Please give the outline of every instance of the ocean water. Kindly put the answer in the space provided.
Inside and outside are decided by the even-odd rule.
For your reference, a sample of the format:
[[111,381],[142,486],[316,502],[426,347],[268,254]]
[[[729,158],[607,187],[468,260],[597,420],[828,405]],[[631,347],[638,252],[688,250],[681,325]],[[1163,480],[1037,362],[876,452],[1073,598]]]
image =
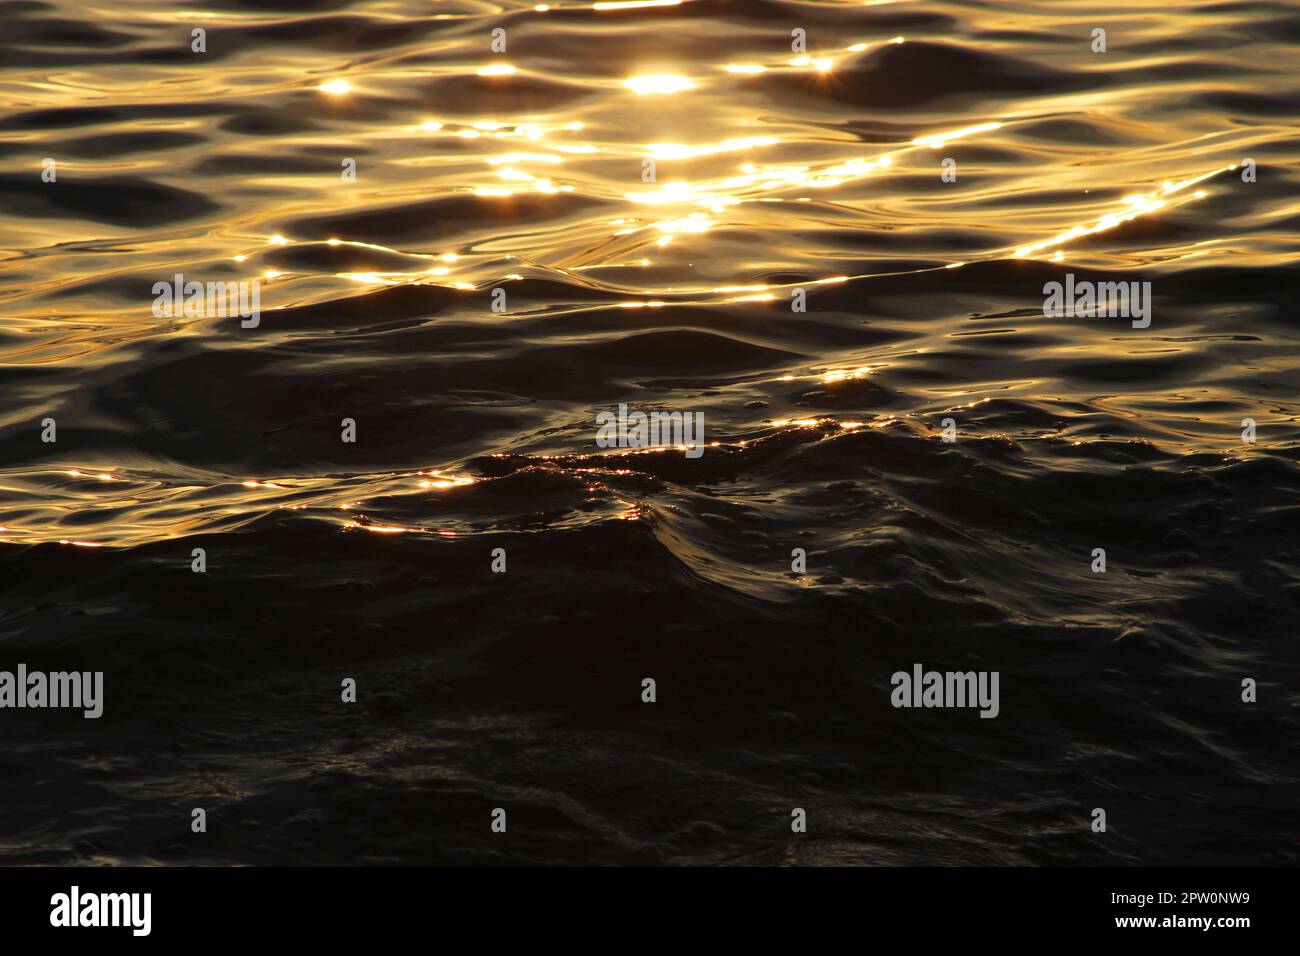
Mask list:
[[[0,709],[0,863],[899,864],[1296,864],[1300,756],[1298,330],[1300,11],[1293,2],[691,2],[660,4],[201,0],[114,5],[7,0],[0,11],[0,669],[103,671],[105,712]],[[914,668],[998,672],[1000,710],[894,708],[891,675]],[[704,449],[598,447],[597,415],[618,408],[703,414]],[[1148,319],[1044,315],[1045,284],[1149,282]],[[156,284],[257,281],[261,316],[155,314]]]

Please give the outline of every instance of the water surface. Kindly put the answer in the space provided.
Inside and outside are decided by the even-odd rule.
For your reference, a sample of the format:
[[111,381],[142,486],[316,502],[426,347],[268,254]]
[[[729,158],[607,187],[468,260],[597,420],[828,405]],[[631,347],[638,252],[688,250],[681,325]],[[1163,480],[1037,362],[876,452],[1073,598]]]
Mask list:
[[[4,711],[0,859],[7,863],[1294,863],[1297,748],[1297,187],[1300,17],[1293,3],[722,2],[643,5],[222,0],[109,6],[18,0],[0,5],[0,666],[105,671],[106,716]],[[890,674],[913,665],[1001,673],[1001,715],[890,708]],[[705,413],[706,453],[598,449],[595,417],[616,406]],[[1152,322],[1043,316],[1044,283],[1075,279],[1151,282]],[[260,283],[260,325],[225,316],[154,317],[152,287],[175,276]],[[489,833],[491,808],[508,808],[509,834]],[[339,703],[341,678],[358,680],[358,703]],[[793,807],[808,810],[809,833],[789,832]],[[1107,809],[1108,833],[1089,832],[1092,808]],[[189,832],[196,806],[209,810],[209,832]],[[1241,679],[1258,681],[1258,703],[1241,703]],[[192,549],[206,549],[208,573],[190,573]],[[658,702],[641,703],[643,678],[657,680]]]

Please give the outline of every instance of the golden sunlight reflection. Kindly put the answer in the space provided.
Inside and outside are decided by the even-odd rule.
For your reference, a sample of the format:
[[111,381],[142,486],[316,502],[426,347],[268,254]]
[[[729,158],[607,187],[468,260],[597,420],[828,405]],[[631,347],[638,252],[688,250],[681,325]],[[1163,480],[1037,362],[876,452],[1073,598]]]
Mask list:
[[1051,249],[1081,237],[1108,231],[1124,223],[1171,206],[1183,205],[1204,198],[1208,193],[1203,190],[1180,196],[1183,191],[1209,179],[1232,167],[1222,167],[1177,183],[1167,181],[1158,189],[1125,197],[1122,201],[1125,208],[1102,216],[1089,225],[1077,225],[1048,239],[1016,248],[1014,254],[1016,258],[1025,258],[1044,250]]
[[640,95],[649,95],[653,94],[664,95],[676,93],[695,88],[695,83],[686,77],[674,74],[650,74],[631,77],[624,81],[624,86]]
[[950,141],[983,132],[993,131],[1002,128],[1003,124],[999,122],[985,122],[987,123],[976,124],[946,133],[923,136],[912,140],[912,145],[920,147],[928,146],[935,148],[943,147]]
[[418,482],[418,487],[425,488],[432,488],[440,490],[449,488],[466,486],[474,483],[476,479],[466,476],[453,476],[449,477],[441,477],[434,479],[422,480]]
[[775,145],[779,143],[779,139],[769,136],[730,139],[714,144],[707,144],[693,147],[675,143],[651,143],[648,148],[652,157],[658,159],[688,159],[750,149],[757,147]]
[[601,0],[593,5],[593,10],[600,11],[631,10],[643,8],[676,6],[681,4],[682,0]]
[[[301,238],[310,217],[269,217],[240,235],[248,252],[218,251],[222,261],[247,264],[239,272],[268,280],[267,294],[280,293],[290,305],[316,295],[311,278],[385,287],[413,283],[469,291],[500,280],[502,256],[528,264],[528,274],[620,268],[644,270],[632,276],[602,275],[617,299],[661,295],[677,304],[687,295],[728,303],[778,300],[784,288],[908,273],[818,277],[819,272],[847,269],[845,262],[819,256],[783,270],[774,256],[749,259],[742,233],[803,221],[814,232],[839,217],[886,214],[901,223],[888,190],[867,188],[897,168],[910,176],[939,162],[930,152],[1043,119],[1022,105],[986,104],[967,113],[922,112],[925,126],[908,128],[906,114],[897,114],[887,132],[864,132],[862,123],[769,115],[751,107],[783,88],[773,80],[793,79],[801,90],[832,91],[840,76],[815,84],[809,73],[843,72],[866,52],[907,39],[873,34],[863,19],[799,56],[783,45],[736,46],[707,59],[619,61],[617,71],[591,80],[573,106],[506,96],[518,83],[470,82],[467,86],[491,94],[480,103],[448,102],[441,114],[435,98],[411,98],[408,110],[385,112],[376,136],[410,138],[419,145],[399,160],[418,174],[364,196],[370,185],[352,187],[345,202],[440,202],[447,192],[495,201],[463,207],[500,219],[537,207],[542,222],[527,238],[550,243],[545,252],[525,252],[525,238],[511,236],[485,256],[427,255],[427,247],[395,237],[389,246],[354,242],[336,221],[319,227],[322,234]],[[931,247],[906,264],[914,272],[961,268],[969,263],[1014,255],[1065,262],[1069,242],[1206,198],[1200,186],[1220,169],[1130,195],[1112,207],[1054,203],[1007,221],[1008,232],[980,252],[964,251],[961,262]],[[469,46],[438,68],[457,82],[473,76],[507,78],[520,72],[512,63],[486,56],[482,46]],[[922,211],[917,216],[949,216],[962,227],[986,228],[988,208],[971,190],[940,212]],[[1068,171],[1049,185],[1063,193],[1082,184],[1107,189],[1116,182],[1148,182],[1131,169],[1102,178]],[[368,75],[350,60],[324,72],[346,72],[361,89],[377,93],[389,81],[388,65]],[[612,12],[681,5],[681,0],[596,1],[589,9]],[[566,193],[602,209],[580,223],[542,220],[567,215]],[[317,91],[333,98],[355,92],[349,78],[320,79]],[[629,159],[659,161],[658,181],[641,184]],[[869,368],[819,372],[830,383],[865,377]],[[599,19],[633,28],[660,21],[632,15]],[[586,7],[584,3],[537,4],[533,10],[555,14]],[[615,302],[620,309],[659,309],[663,299]],[[295,71],[288,86],[295,94],[319,80]],[[324,258],[305,246],[327,243],[330,247],[355,246]],[[1092,109],[1087,97],[1072,98],[1062,112]],[[572,77],[528,73],[540,85]],[[701,271],[686,279],[674,270],[684,263]],[[267,228],[283,228],[295,237],[266,235]],[[690,99],[654,101],[699,89]],[[783,280],[766,283],[747,280],[779,274]],[[836,103],[854,94],[847,82]],[[475,250],[475,235],[457,246]],[[629,126],[624,114],[644,110]],[[689,105],[692,123],[678,121]],[[624,89],[650,102],[631,101]]]
[[491,165],[511,164],[523,162],[539,162],[553,164],[559,164],[564,162],[564,158],[550,154],[530,153],[505,153],[487,157],[485,161]]
[[703,233],[714,223],[710,218],[700,213],[694,213],[689,216],[676,220],[667,220],[656,223],[656,228],[665,233]]
[[[982,123],[919,138],[907,146],[882,153],[874,158],[856,157],[817,164],[758,164],[751,162],[740,165],[740,175],[693,183],[677,179],[653,190],[626,192],[623,197],[632,203],[653,205],[694,204],[717,214],[737,203],[789,188],[830,189],[875,174],[893,165],[895,158],[911,149],[942,144],[1001,128],[1002,123]],[[673,143],[654,143],[648,147],[653,157],[663,159],[688,159],[779,144],[778,137],[756,137],[731,138],[714,144],[688,145]]]
[[[189,476],[171,481],[145,475],[123,474],[118,468],[101,465],[29,473],[23,477],[35,480],[60,476],[69,480],[56,484],[42,483],[50,517],[31,523],[10,519],[0,529],[3,539],[28,544],[53,543],[87,548],[126,547],[200,533],[276,509],[327,512],[333,517],[338,511],[351,512],[349,525],[382,533],[416,532],[431,533],[433,529],[393,519],[397,514],[361,514],[356,510],[367,504],[379,510],[390,500],[397,506],[426,498],[429,492],[444,493],[476,484],[479,479],[453,468],[428,468],[413,472],[384,472],[367,475],[230,479],[221,475],[203,483]],[[113,517],[123,508],[145,509],[146,519],[123,523]],[[68,538],[67,522],[75,518],[77,524],[94,525],[80,530],[77,538]],[[187,507],[191,514],[180,524],[175,520],[177,507]]]
[[892,159],[888,154],[874,159],[857,158],[818,165],[744,164],[740,175],[695,184],[679,180],[668,183],[658,189],[625,193],[624,198],[633,203],[657,205],[680,203],[692,203],[717,211],[741,201],[742,197],[752,197],[789,187],[829,188],[853,179],[866,177],[891,165]]
[[870,367],[861,367],[854,369],[844,369],[827,371],[823,376],[823,380],[828,383],[866,378],[871,372]]

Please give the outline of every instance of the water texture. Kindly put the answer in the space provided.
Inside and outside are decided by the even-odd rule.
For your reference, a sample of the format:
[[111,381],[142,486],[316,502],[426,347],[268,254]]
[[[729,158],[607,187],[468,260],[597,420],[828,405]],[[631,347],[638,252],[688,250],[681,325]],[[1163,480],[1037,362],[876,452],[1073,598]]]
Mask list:
[[[1298,333],[1300,10],[1289,2],[689,2],[659,5],[214,0],[117,4],[8,0],[0,15],[0,668],[104,671],[105,714],[0,709],[0,863],[1296,864],[1300,752]],[[913,667],[999,672],[1001,713],[891,707],[891,674]],[[705,453],[597,447],[595,419],[618,407],[704,413]],[[1151,320],[1044,316],[1044,284],[1077,280],[1151,283]],[[154,283],[258,280],[260,325],[226,315],[154,315]],[[508,833],[490,832],[494,807],[508,810]],[[791,833],[792,809],[807,810],[808,833]],[[207,809],[207,833],[191,832],[193,807]],[[340,702],[343,678],[357,680],[357,703]]]

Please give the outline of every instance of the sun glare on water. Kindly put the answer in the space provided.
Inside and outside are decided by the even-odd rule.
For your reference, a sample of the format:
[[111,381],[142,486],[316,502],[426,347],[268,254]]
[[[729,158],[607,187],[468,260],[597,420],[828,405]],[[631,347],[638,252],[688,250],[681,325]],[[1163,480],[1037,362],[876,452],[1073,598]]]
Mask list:
[[680,75],[672,74],[651,74],[632,77],[624,81],[623,85],[640,95],[658,94],[663,95],[676,93],[695,88],[695,84],[688,78]]

